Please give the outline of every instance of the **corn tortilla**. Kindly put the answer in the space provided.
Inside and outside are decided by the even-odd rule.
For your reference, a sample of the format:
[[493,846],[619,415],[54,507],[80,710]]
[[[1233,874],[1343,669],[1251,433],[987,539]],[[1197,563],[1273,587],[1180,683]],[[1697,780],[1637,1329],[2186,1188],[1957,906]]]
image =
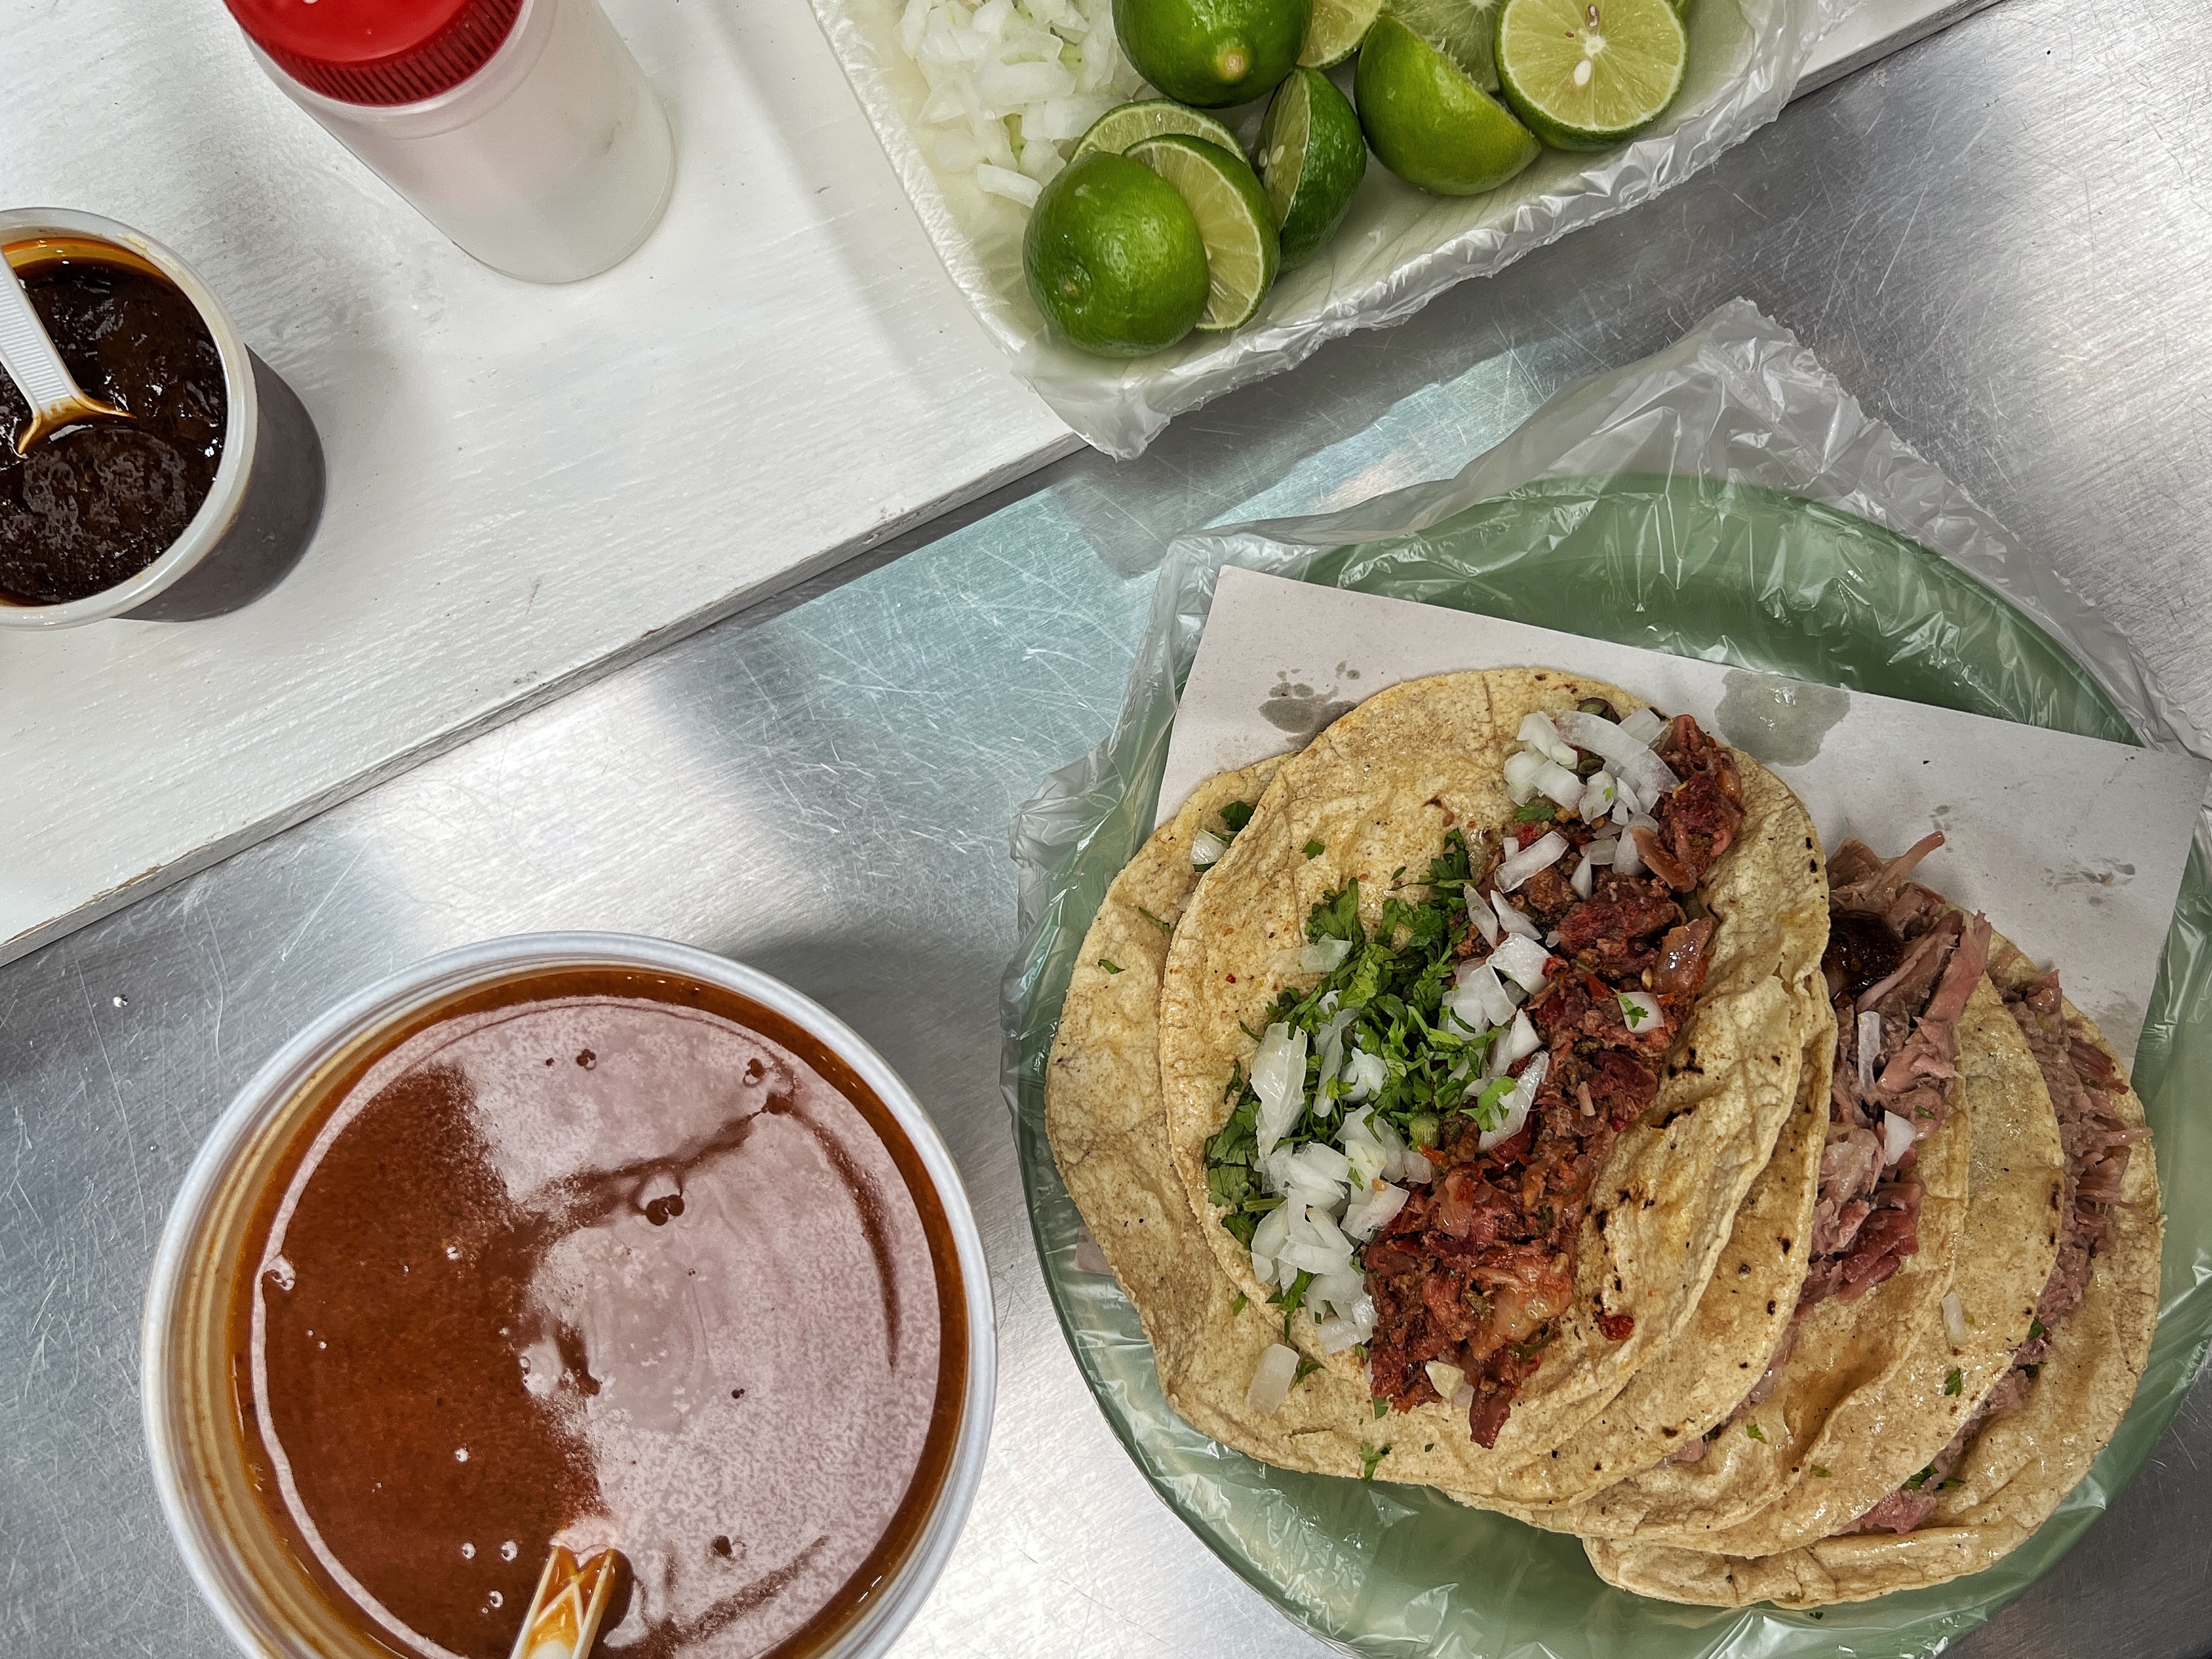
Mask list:
[[[1462,1419],[1437,1404],[1393,1419],[1437,1433],[1437,1454],[1453,1465],[1423,1478],[1460,1493],[1490,1492],[1507,1473],[1550,1449],[1596,1413],[1694,1312],[1747,1189],[1766,1163],[1796,1097],[1806,1033],[1826,995],[1819,969],[1827,925],[1825,863],[1810,822],[1786,786],[1739,752],[1746,817],[1735,845],[1712,868],[1698,895],[1717,920],[1705,990],[1665,1069],[1656,1107],[1622,1138],[1593,1187],[1578,1258],[1577,1300],[1491,1451],[1474,1445]],[[1495,830],[1510,814],[1501,767],[1523,714],[1601,696],[1624,715],[1644,704],[1619,688],[1541,668],[1449,674],[1390,687],[1346,714],[1279,769],[1244,831],[1193,896],[1169,951],[1159,1017],[1159,1060],[1173,1158],[1209,1247],[1237,1289],[1256,1304],[1266,1299],[1244,1246],[1223,1226],[1206,1190],[1205,1145],[1229,1115],[1224,1085],[1255,1047],[1247,1033],[1285,984],[1284,960],[1316,902],[1358,878],[1364,923],[1372,927],[1397,872],[1425,869],[1449,827]],[[1291,1340],[1356,1389],[1366,1416],[1364,1364],[1356,1354],[1322,1355],[1308,1322],[1292,1321]],[[1599,1312],[1632,1312],[1635,1329],[1619,1343],[1600,1333]]]

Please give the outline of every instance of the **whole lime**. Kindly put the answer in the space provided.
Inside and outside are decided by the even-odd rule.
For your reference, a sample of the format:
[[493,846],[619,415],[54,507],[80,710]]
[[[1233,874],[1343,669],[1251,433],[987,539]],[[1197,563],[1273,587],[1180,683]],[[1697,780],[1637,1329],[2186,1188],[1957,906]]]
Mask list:
[[1131,63],[1149,82],[1177,100],[1204,108],[1248,103],[1273,89],[1297,64],[1310,20],[1312,0],[1114,0],[1113,16],[1120,45]]
[[1150,167],[1101,149],[1077,158],[1045,186],[1032,210],[1024,240],[1024,269],[1030,294],[1053,330],[1081,349],[1108,356],[1135,356],[1162,349],[1188,333],[1208,303],[1210,280],[1206,249],[1196,219],[1181,191]]

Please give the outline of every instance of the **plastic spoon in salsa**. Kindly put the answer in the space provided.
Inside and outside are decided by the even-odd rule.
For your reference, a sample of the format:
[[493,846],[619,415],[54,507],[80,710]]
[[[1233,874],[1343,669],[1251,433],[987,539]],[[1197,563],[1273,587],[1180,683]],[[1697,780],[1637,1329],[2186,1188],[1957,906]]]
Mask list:
[[595,1553],[580,1563],[568,1549],[556,1545],[550,1554],[510,1659],[587,1659],[626,1560],[618,1551],[610,1548]]
[[131,419],[127,411],[88,396],[77,386],[46,330],[28,294],[2,255],[0,268],[7,276],[0,283],[0,362],[29,407],[30,417],[15,440],[17,454],[27,454],[33,443],[64,428],[90,419]]

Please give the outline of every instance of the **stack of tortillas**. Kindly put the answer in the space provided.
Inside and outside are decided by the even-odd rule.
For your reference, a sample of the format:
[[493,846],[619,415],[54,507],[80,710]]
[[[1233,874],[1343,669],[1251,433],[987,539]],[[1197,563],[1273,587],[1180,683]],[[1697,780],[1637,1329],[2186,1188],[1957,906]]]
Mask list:
[[[1795,1607],[1863,1598],[1978,1571],[2027,1537],[2085,1473],[2131,1400],[2154,1323],[2160,1222],[2154,1160],[2142,1145],[2106,1204],[2076,1306],[2045,1328],[2062,1251],[2084,1133],[2052,1098],[2088,1086],[2107,1141],[2135,1139],[2144,1118],[2094,1027],[2001,939],[1960,1019],[1942,1124],[1917,1146],[1917,1247],[1869,1290],[1801,1304],[1819,1217],[1838,1037],[1822,957],[1830,936],[1827,862],[1802,805],[1775,777],[1739,753],[1745,822],[1699,894],[1717,925],[1705,989],[1662,1074],[1658,1100],[1612,1147],[1582,1234],[1577,1282],[1635,1310],[1632,1335],[1611,1339],[1577,1295],[1490,1449],[1474,1443],[1465,1413],[1441,1401],[1381,1416],[1360,1350],[1326,1351],[1307,1312],[1285,1316],[1208,1195],[1204,1150],[1231,1111],[1224,1088],[1286,982],[1310,908],[1356,878],[1368,926],[1402,871],[1426,869],[1449,829],[1494,830],[1511,815],[1499,764],[1525,714],[1600,696],[1625,712],[1644,706],[1630,692],[1533,668],[1445,675],[1379,692],[1295,754],[1210,779],[1152,836],[1109,890],[1073,969],[1047,1073],[1047,1125],[1063,1177],[1150,1338],[1164,1395],[1194,1426],[1233,1449],[1287,1469],[1432,1485],[1461,1501],[1579,1536],[1606,1580],[1645,1595],[1723,1605],[1768,1600]],[[1911,1531],[1859,1530],[1868,1515],[1918,1477],[1934,1480],[1937,1500]],[[1299,1351],[1298,1380],[1277,1403],[1248,1398],[1262,1358],[1284,1343]],[[1193,847],[1228,849],[1201,871]]]

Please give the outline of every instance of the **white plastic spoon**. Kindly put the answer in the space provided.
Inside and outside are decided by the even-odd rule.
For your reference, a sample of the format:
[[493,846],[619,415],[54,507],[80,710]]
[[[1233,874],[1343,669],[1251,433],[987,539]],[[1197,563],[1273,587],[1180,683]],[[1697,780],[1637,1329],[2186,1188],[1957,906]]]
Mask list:
[[19,455],[27,453],[33,443],[65,427],[91,418],[130,418],[127,412],[86,395],[78,386],[56,349],[21,281],[0,257],[0,269],[7,276],[0,284],[0,364],[27,403],[31,414],[14,444]]

